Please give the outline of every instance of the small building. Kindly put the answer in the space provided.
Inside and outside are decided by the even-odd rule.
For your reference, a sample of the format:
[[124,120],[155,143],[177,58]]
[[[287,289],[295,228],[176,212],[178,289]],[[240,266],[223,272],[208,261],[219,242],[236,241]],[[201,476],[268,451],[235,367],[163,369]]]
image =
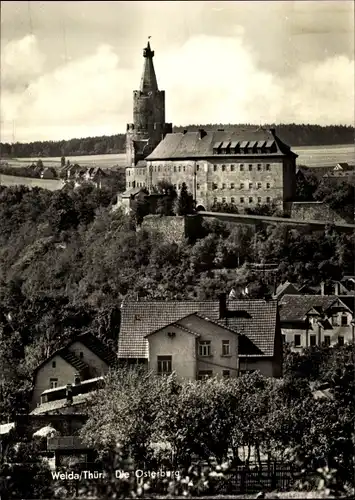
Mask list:
[[284,342],[291,344],[293,350],[298,351],[310,346],[323,345],[331,346],[336,344],[343,345],[354,340],[354,312],[339,296],[331,295],[290,295],[286,294],[281,299],[279,303],[281,326]]
[[53,167],[48,167],[44,168],[40,175],[41,178],[46,179],[56,179],[57,177],[57,172],[55,168]]
[[113,352],[95,336],[89,333],[85,333],[77,337],[66,346],[56,351],[38,366],[34,372],[33,379],[32,408],[35,408],[41,401],[41,397],[44,392],[62,388],[73,383],[77,378],[81,382],[106,374],[109,371],[110,367],[115,365],[117,360],[116,354]]
[[[204,371],[213,376],[220,375],[224,371],[244,373],[259,370],[264,376],[282,377],[282,343],[277,301],[273,300],[227,300],[226,295],[222,295],[219,301],[123,301],[120,334],[118,344],[118,358],[122,364],[146,364],[158,371],[159,356],[171,356],[171,368],[177,367],[180,378],[195,379],[199,377],[199,371]],[[222,343],[229,340],[229,347],[232,358],[222,356],[223,350]],[[169,352],[163,352],[159,342],[163,340],[171,346]],[[207,353],[203,360],[194,361],[194,356],[200,352]],[[200,347],[200,342],[210,342],[210,347]],[[168,336],[169,332],[175,332],[175,335]],[[232,333],[239,338],[234,340]],[[238,344],[238,353],[234,352]],[[206,360],[210,361],[208,369]]]

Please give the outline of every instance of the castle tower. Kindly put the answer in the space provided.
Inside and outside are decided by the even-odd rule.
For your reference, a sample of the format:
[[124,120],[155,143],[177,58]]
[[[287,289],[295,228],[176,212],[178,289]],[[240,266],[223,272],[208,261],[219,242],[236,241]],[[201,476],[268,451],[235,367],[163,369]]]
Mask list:
[[143,51],[144,63],[140,86],[140,89],[133,92],[133,123],[127,124],[126,143],[126,150],[127,166],[135,166],[140,161],[150,154],[168,132],[172,132],[172,124],[165,124],[165,91],[159,90],[153,62],[154,53],[151,49],[149,40],[146,47]]

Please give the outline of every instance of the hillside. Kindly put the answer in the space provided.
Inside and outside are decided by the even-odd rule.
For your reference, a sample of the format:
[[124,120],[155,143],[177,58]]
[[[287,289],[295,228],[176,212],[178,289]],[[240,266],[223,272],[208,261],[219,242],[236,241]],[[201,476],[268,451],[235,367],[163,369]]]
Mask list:
[[[52,157],[86,155],[116,154],[125,152],[125,134],[118,134],[110,136],[91,137],[83,138],[74,138],[69,140],[53,141],[39,141],[28,143],[17,143],[13,144],[5,143],[0,143],[0,157],[4,158],[13,156],[18,158],[25,157]],[[352,144],[354,140],[354,127],[348,126],[322,126],[316,125],[276,124],[268,124],[263,127],[275,127],[281,139],[293,147],[306,146]],[[210,130],[221,128],[228,129],[233,129],[237,127],[242,127],[254,129],[261,125],[243,124],[189,124],[191,125],[179,126],[174,127],[174,132],[180,132],[185,129],[195,130],[199,128],[204,128]]]

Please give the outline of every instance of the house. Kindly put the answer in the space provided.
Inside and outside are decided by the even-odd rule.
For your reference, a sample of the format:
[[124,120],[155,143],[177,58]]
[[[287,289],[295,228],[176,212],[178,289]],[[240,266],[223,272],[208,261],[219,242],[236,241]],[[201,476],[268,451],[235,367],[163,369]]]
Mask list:
[[78,336],[66,346],[56,351],[36,368],[33,375],[33,379],[32,408],[35,408],[41,401],[41,394],[49,394],[45,391],[64,387],[76,381],[81,383],[90,379],[103,375],[109,371],[110,367],[114,366],[117,360],[116,354],[113,352],[95,336],[89,333],[86,333]]
[[47,167],[45,168],[44,168],[40,175],[41,178],[46,179],[53,179],[57,178],[57,173],[54,167]]
[[[169,371],[169,360],[173,371],[177,369],[179,377],[193,379],[199,378],[199,371],[207,371],[209,375],[220,375],[229,370],[231,377],[237,369],[241,373],[258,370],[266,376],[280,377],[282,373],[282,343],[277,300],[228,300],[224,294],[216,301],[149,301],[123,302],[121,314],[121,325],[118,346],[118,358],[122,364],[146,364],[159,373],[163,369]],[[161,356],[171,356],[165,365]],[[226,354],[228,348],[232,361]],[[232,332],[238,336],[237,340],[233,337]],[[170,351],[162,351],[169,346]],[[206,358],[209,362],[209,368],[207,368]],[[238,349],[237,356],[234,349]]]
[[281,299],[279,303],[281,326],[282,333],[284,341],[292,345],[294,350],[299,350],[306,347],[325,344],[330,346],[337,344],[341,345],[354,340],[354,313],[352,309],[345,304],[341,297],[333,295],[289,295],[285,294]]
[[280,300],[284,294],[298,294],[299,292],[295,284],[292,283],[288,281],[284,283],[279,285],[278,286],[274,295],[274,298]]

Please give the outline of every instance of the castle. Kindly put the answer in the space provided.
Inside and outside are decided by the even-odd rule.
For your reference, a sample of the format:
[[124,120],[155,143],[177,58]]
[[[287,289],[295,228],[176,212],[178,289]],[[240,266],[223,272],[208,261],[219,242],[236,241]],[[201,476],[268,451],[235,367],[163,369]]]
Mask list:
[[198,210],[208,210],[217,202],[234,204],[240,208],[272,203],[283,209],[284,203],[293,199],[296,185],[296,155],[277,135],[275,129],[267,130],[261,127],[255,130],[242,129],[207,131],[201,129],[197,131],[186,130],[181,133],[172,133],[172,123],[165,123],[165,91],[159,90],[153,63],[154,52],[148,43],[143,52],[144,66],[140,90],[133,93],[133,123],[127,125],[126,146],[127,163],[126,174],[126,192],[121,195],[121,201],[128,207],[133,197],[144,187],[150,191],[161,181],[170,182],[178,192],[184,181],[193,196]]

